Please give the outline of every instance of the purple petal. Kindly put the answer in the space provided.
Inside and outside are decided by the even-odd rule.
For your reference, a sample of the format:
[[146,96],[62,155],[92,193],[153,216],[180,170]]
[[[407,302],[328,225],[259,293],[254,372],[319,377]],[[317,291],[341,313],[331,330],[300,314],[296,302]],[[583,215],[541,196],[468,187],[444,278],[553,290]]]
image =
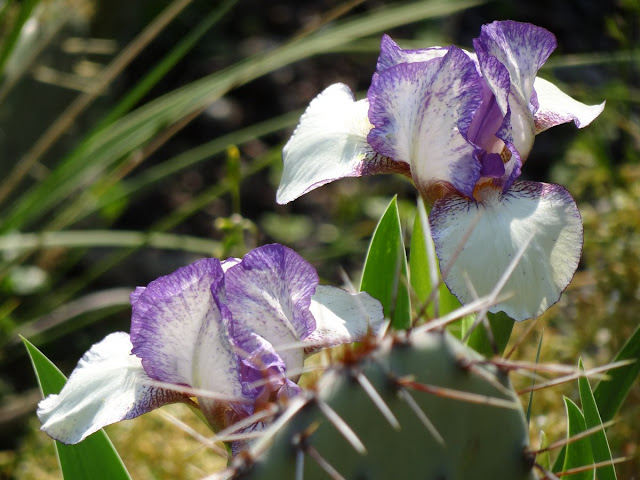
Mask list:
[[242,372],[243,390],[246,396],[253,399],[255,408],[259,409],[279,396],[280,390],[284,387],[287,396],[299,392],[300,388],[287,377],[297,380],[304,363],[289,366],[289,373],[284,361],[269,342],[255,333],[238,325],[234,332],[234,337],[240,350],[239,354],[242,364]]
[[561,91],[560,89],[553,84],[541,78],[536,78],[534,85],[538,100],[539,107],[534,115],[536,133],[539,133],[551,127],[568,122],[573,121],[578,128],[583,128],[592,122],[604,109],[605,103],[598,105],[589,106],[575,100]]
[[425,49],[413,50],[406,50],[399,47],[388,35],[384,34],[381,40],[380,54],[378,58],[376,69],[378,74],[385,70],[401,63],[409,63],[424,62],[436,58],[444,56],[448,51],[449,47],[433,47]]
[[[522,164],[528,156],[534,142],[535,132],[532,111],[537,103],[533,85],[538,70],[556,47],[555,37],[545,29],[529,24],[510,21],[504,21],[482,26],[480,37],[474,40],[474,44],[482,74],[488,86],[494,94],[504,118],[503,124],[495,135],[503,140],[512,157],[512,163],[506,166],[504,177],[493,183],[503,187],[503,191],[507,190],[519,175]],[[505,71],[508,72],[509,86],[505,86]]]
[[203,411],[214,427],[219,427],[223,422],[213,414],[220,405],[217,399],[226,398],[230,400],[222,402],[226,408],[244,409],[239,362],[229,332],[231,315],[224,303],[224,274],[218,259],[202,259],[169,275],[159,278],[151,283],[143,290],[135,291],[132,317],[131,340],[134,347],[132,352],[142,359],[142,363],[149,376],[160,381],[211,391],[216,396],[210,399],[198,397]]
[[[558,185],[519,181],[506,194],[488,187],[482,192],[483,202],[471,202],[460,196],[452,195],[437,201],[430,214],[431,227],[441,270],[447,273],[445,283],[463,304],[474,300],[474,293],[469,286],[469,281],[479,296],[488,295],[498,283],[514,257],[532,233],[532,240],[501,292],[512,296],[494,306],[491,311],[503,311],[517,321],[538,316],[559,300],[561,294],[573,277],[581,255],[583,232],[581,218],[575,203],[567,191]],[[473,227],[471,234],[457,258],[453,258],[460,242]]]
[[152,380],[147,376],[139,358],[131,354],[132,345],[128,334],[121,332],[115,332],[90,348],[81,359],[59,395],[50,395],[39,404],[37,413],[42,425],[41,429],[55,439],[67,444],[75,444],[107,425],[126,419],[131,419],[166,404],[188,400],[184,394],[151,386]]
[[[494,175],[487,175],[494,178],[493,185],[506,191],[520,174],[523,155],[525,159],[533,145],[535,134],[533,123],[533,118],[529,110],[528,104],[512,91],[512,87],[509,71],[496,57],[485,55],[479,55],[481,62],[481,68],[485,85],[482,105],[474,119],[469,130],[469,139],[481,148],[484,152],[480,154],[483,170],[491,170]],[[510,158],[504,165],[504,170],[500,177],[495,169],[484,165],[485,161],[491,161],[490,154],[499,154]]]
[[307,354],[315,353],[323,349],[362,340],[369,333],[375,335],[379,332],[384,323],[384,315],[381,303],[366,292],[352,294],[342,289],[329,286],[319,285],[312,299],[310,309],[314,316],[317,326],[316,330],[304,341],[310,345],[304,349]]
[[484,77],[485,73],[486,63],[490,57],[494,57],[508,70],[513,90],[527,106],[531,102],[534,80],[539,69],[545,62],[556,47],[556,41],[554,35],[545,29],[531,24],[511,21],[497,21],[482,27],[480,37],[474,40],[474,45]]
[[410,164],[412,177],[422,195],[428,196],[428,190],[436,184],[446,181],[465,195],[471,195],[482,168],[474,156],[474,146],[465,139],[473,115],[479,107],[482,99],[482,87],[473,61],[460,49],[452,47],[445,56],[425,62],[396,65],[375,76],[368,93],[370,106],[369,117],[374,129],[368,134],[368,142],[382,155]]
[[350,88],[343,84],[334,84],[326,89],[313,100],[301,118],[299,124],[283,150],[284,169],[276,200],[281,204],[287,203],[312,190],[332,181],[346,177],[356,177],[380,173],[399,173],[408,174],[408,166],[380,156],[367,142],[367,134],[371,128],[367,115],[368,105],[366,100],[356,102]]
[[227,302],[233,314],[234,324],[240,325],[242,329],[251,331],[270,342],[285,362],[287,369],[298,368],[303,364],[303,348],[278,351],[279,346],[299,342],[308,336],[316,327],[314,318],[309,309],[311,298],[318,283],[318,277],[314,268],[305,260],[292,250],[279,244],[272,244],[257,248],[246,255],[242,262],[226,271]]

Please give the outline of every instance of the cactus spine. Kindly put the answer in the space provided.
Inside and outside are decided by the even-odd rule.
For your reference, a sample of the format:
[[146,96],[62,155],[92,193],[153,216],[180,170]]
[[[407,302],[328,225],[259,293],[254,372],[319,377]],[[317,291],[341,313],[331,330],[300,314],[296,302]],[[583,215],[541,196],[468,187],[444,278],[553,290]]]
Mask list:
[[468,480],[506,479],[525,480],[537,478],[533,468],[533,459],[528,453],[528,430],[520,403],[506,374],[446,332],[388,334],[383,340],[370,339],[359,352],[352,353],[326,371],[315,386],[287,406],[281,416],[265,434],[271,445],[263,452],[266,437],[235,459],[231,469],[234,478],[307,480],[339,478],[364,480],[387,479]]

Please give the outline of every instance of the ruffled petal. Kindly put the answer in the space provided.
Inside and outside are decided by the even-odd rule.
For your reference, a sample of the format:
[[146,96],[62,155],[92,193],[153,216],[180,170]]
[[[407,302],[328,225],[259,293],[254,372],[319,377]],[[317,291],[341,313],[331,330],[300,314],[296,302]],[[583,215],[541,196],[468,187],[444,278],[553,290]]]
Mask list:
[[365,292],[352,294],[342,289],[329,286],[319,285],[311,300],[310,310],[316,321],[316,330],[304,340],[310,344],[305,349],[306,354],[311,354],[325,348],[362,340],[368,333],[377,334],[384,323],[383,309],[380,302]]
[[[559,300],[561,294],[573,277],[581,255],[583,232],[581,218],[575,203],[567,191],[558,185],[519,181],[514,183],[511,189],[504,194],[489,187],[484,191],[483,203],[473,202],[456,195],[446,197],[436,202],[430,215],[433,236],[442,271],[447,273],[445,283],[463,304],[472,301],[474,296],[468,285],[468,280],[480,297],[492,291],[525,241],[533,233],[533,239],[500,293],[514,295],[491,308],[492,312],[503,311],[517,321],[538,316]],[[477,221],[457,260],[452,258],[460,242]]]
[[132,346],[128,334],[121,332],[111,334],[95,345],[83,356],[59,395],[50,395],[39,404],[37,414],[42,424],[41,429],[55,439],[67,444],[75,444],[107,425],[123,420],[133,418],[166,404],[182,401],[186,401],[186,397],[180,393],[151,386],[152,381],[145,372],[140,359],[131,353]]
[[539,133],[551,127],[568,122],[573,121],[578,128],[582,128],[590,124],[604,110],[605,102],[598,105],[587,105],[577,101],[563,92],[556,86],[553,83],[538,77],[535,80],[534,86],[538,101],[538,108],[534,115],[536,133]]
[[291,379],[295,381],[299,378],[303,363],[289,366],[291,370],[287,373],[287,367],[283,359],[275,350],[272,344],[262,337],[251,331],[238,326],[234,333],[234,337],[241,352],[243,386],[245,395],[253,399],[254,408],[259,409],[272,400],[280,396],[280,390],[284,387],[284,395],[289,396],[299,393],[301,389]]
[[[487,84],[494,94],[504,118],[504,122],[496,135],[502,139],[514,158],[512,164],[506,166],[507,173],[495,184],[501,184],[505,192],[519,175],[521,166],[528,156],[535,140],[535,130],[532,112],[537,101],[534,94],[533,85],[538,70],[556,47],[555,37],[545,29],[530,24],[511,21],[501,21],[482,26],[480,37],[474,40],[474,47],[477,54],[482,74]],[[503,68],[508,72],[509,87],[505,89]]]
[[473,61],[460,49],[452,47],[446,55],[426,62],[398,64],[375,76],[368,92],[370,106],[369,118],[374,127],[369,133],[368,142],[381,154],[410,164],[412,177],[420,193],[428,197],[430,188],[445,181],[457,190],[471,197],[474,186],[480,175],[481,165],[473,156],[475,147],[467,141],[465,137],[472,119],[482,100],[482,86]]
[[533,84],[538,70],[546,61],[556,47],[556,40],[554,35],[545,29],[531,24],[512,21],[498,21],[482,26],[480,37],[474,40],[474,47],[484,74],[484,69],[483,65],[489,57],[494,57],[508,69],[511,82],[512,90],[517,94],[526,106],[531,102],[533,90]]
[[141,358],[144,367],[149,376],[157,380],[209,391],[212,397],[198,396],[201,409],[214,428],[221,428],[238,415],[246,415],[246,405],[248,401],[243,395],[239,361],[230,333],[231,314],[224,303],[224,275],[219,259],[202,259],[150,283],[144,290],[139,289],[134,292],[131,334],[133,353]]
[[280,352],[277,346],[295,343],[307,337],[316,327],[315,320],[309,310],[311,299],[318,283],[318,277],[314,268],[294,251],[279,244],[272,244],[257,248],[247,254],[239,264],[226,271],[226,282],[227,302],[233,314],[233,322],[269,341],[284,361],[287,369],[298,368],[303,364],[303,349],[290,349]]
[[448,51],[449,47],[434,47],[423,49],[413,50],[400,48],[388,35],[384,34],[381,40],[380,54],[377,62],[376,71],[380,73],[385,70],[401,63],[410,63],[423,62],[444,56]]
[[390,159],[381,157],[367,144],[367,134],[371,127],[367,115],[369,106],[366,100],[356,102],[350,88],[343,84],[335,84],[328,87],[313,100],[301,118],[300,122],[290,139],[283,149],[284,168],[276,199],[278,203],[285,204],[312,190],[332,181],[345,177],[356,177],[379,173],[408,173],[408,167]]

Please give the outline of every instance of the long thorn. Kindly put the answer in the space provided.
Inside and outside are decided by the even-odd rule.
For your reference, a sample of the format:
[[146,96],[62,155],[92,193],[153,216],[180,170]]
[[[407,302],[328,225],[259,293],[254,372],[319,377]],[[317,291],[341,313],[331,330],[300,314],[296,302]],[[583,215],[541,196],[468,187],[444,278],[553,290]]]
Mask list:
[[562,472],[558,472],[557,475],[558,477],[567,476],[587,471],[594,470],[601,467],[614,465],[615,464],[624,462],[629,460],[633,457],[620,457],[615,459],[594,463],[593,464],[574,468],[566,470]]
[[346,480],[332,465],[327,462],[313,446],[308,445],[305,449],[305,452],[314,459],[319,466],[330,476],[332,480]]
[[492,305],[494,300],[490,297],[483,297],[475,301],[473,301],[447,314],[440,318],[431,321],[413,329],[411,334],[418,334],[434,330],[441,328],[454,321],[464,316],[477,311],[487,305]]
[[443,438],[431,421],[420,407],[407,389],[403,388],[398,388],[398,394],[406,403],[437,442],[444,446],[445,442]]
[[281,416],[276,419],[267,429],[263,431],[263,435],[251,446],[250,453],[253,458],[256,458],[262,454],[267,448],[272,437],[301,409],[311,400],[312,396],[302,395],[302,394],[295,397],[291,400]]
[[212,450],[222,457],[226,457],[227,453],[224,449],[217,445],[208,438],[195,430],[190,426],[176,417],[168,413],[163,409],[159,409],[159,413],[172,424],[177,427],[202,444],[202,446],[206,447]]
[[534,463],[534,467],[540,470],[544,475],[543,479],[541,480],[559,480],[559,478],[552,472],[547,469],[541,465],[537,463]]
[[484,369],[479,367],[475,364],[472,363],[468,363],[464,366],[469,369],[476,375],[480,377],[489,383],[495,388],[506,396],[510,396],[512,394],[510,389],[506,387],[491,373]]
[[381,413],[392,427],[396,430],[400,430],[401,428],[397,419],[388,406],[368,379],[362,372],[359,372],[354,375],[356,379]]
[[579,378],[588,378],[593,377],[602,372],[607,371],[612,368],[616,368],[622,365],[617,365],[624,362],[616,362],[615,364],[607,365],[582,372],[578,372],[568,375],[560,377],[538,385],[522,389],[523,390],[518,391],[518,395],[530,392],[530,391],[539,390],[566,383],[573,381]]
[[560,440],[555,442],[551,444],[546,447],[536,450],[530,450],[529,452],[536,455],[559,448],[563,447],[569,444],[577,441],[587,437],[599,431],[603,430],[616,423],[615,420],[611,420],[600,425],[590,428],[571,437]]
[[499,408],[516,409],[521,408],[517,402],[484,395],[467,392],[431,385],[424,384],[407,379],[400,378],[396,381],[401,385],[414,390],[436,395],[437,396],[472,403],[494,406]]
[[517,338],[513,345],[505,355],[503,355],[503,359],[508,360],[511,356],[523,342],[534,329],[536,327],[537,323],[539,317],[529,321],[527,327],[523,333]]
[[321,411],[330,422],[352,446],[358,453],[362,455],[366,454],[366,449],[364,445],[355,433],[343,419],[325,402],[321,398],[316,398],[316,404]]
[[242,430],[271,416],[277,412],[278,408],[276,405],[272,405],[272,408],[267,408],[241,420],[220,431],[214,436],[209,439],[211,441],[225,441],[224,439],[231,435],[239,430]]

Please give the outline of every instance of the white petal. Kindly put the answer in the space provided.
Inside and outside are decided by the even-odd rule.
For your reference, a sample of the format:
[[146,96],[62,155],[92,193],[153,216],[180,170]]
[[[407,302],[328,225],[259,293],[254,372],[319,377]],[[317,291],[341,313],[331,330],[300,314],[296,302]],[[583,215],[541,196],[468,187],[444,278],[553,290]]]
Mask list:
[[590,106],[577,101],[563,92],[556,86],[552,83],[537,76],[534,83],[534,88],[538,98],[539,107],[534,116],[536,129],[537,134],[553,126],[568,122],[573,121],[578,128],[582,128],[588,125],[603,111],[605,105],[605,101],[599,105]]
[[[577,207],[568,192],[562,186],[530,182],[516,182],[504,195],[494,189],[491,194],[484,190],[484,204],[469,201],[461,196],[450,196],[436,202],[430,216],[434,240],[442,271],[447,273],[445,283],[463,304],[475,299],[468,283],[469,281],[479,296],[490,294],[521,247],[533,232],[532,240],[501,292],[512,296],[493,307],[492,312],[503,311],[517,321],[538,316],[559,300],[561,294],[571,280],[579,262],[582,246],[582,223]],[[457,259],[452,258],[461,240],[472,227],[477,222]]]
[[365,100],[355,102],[353,94],[345,84],[335,84],[328,87],[313,100],[302,117],[298,126],[283,150],[284,169],[277,195],[277,202],[281,204],[287,203],[320,186],[343,177],[362,176],[366,161],[375,161],[376,154],[367,142],[367,134],[371,127],[367,115],[369,103]]
[[384,316],[382,306],[380,302],[365,292],[353,294],[339,288],[329,286],[319,285],[311,301],[310,309],[316,321],[316,329],[305,341],[311,344],[304,351],[309,354],[325,348],[361,340],[370,332],[376,334],[384,323]]
[[41,429],[54,438],[66,444],[75,444],[105,426],[126,419],[131,419],[163,405],[186,399],[182,394],[150,386],[151,379],[147,376],[138,357],[130,354],[132,347],[128,333],[118,332],[110,335],[95,345],[83,356],[59,395],[50,395],[39,404],[37,413],[42,425]]

